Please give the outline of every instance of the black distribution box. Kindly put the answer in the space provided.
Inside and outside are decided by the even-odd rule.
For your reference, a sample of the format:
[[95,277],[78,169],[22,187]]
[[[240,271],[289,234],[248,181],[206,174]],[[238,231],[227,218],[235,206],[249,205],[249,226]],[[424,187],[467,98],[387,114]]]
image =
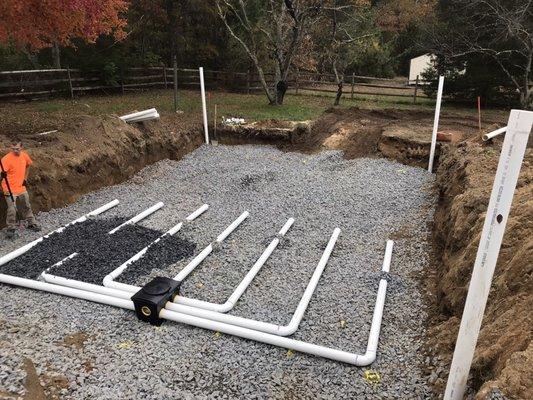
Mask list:
[[148,322],[153,325],[160,326],[163,321],[159,316],[159,313],[165,305],[167,301],[172,301],[178,293],[181,282],[165,277],[157,277],[143,287],[130,298],[134,303],[136,314],[139,319],[143,321]]

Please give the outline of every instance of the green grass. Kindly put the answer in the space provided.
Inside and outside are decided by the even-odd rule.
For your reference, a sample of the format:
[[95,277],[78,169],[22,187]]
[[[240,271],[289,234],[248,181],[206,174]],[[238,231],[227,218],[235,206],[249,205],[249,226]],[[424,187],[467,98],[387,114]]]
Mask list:
[[[8,103],[0,104],[0,111],[5,117],[5,126],[15,129],[23,125],[30,118],[36,121],[51,121],[83,115],[90,115],[94,116],[114,114],[119,115],[154,107],[162,114],[173,113],[173,91],[160,89],[138,92],[128,92],[124,95],[117,94],[79,97],[73,101],[65,99],[52,99],[32,102],[13,104]],[[239,117],[254,121],[271,119],[286,120],[304,120],[315,119],[327,109],[333,106],[334,93],[312,93],[298,94],[288,93],[282,106],[270,106],[264,94],[258,93],[249,95],[216,91],[208,93],[209,120],[214,118],[214,106],[217,105],[217,115],[219,122],[222,117]],[[364,109],[389,109],[434,110],[434,101],[420,97],[417,104],[413,104],[411,98],[393,97],[374,95],[359,95],[353,100],[348,93],[341,100],[340,108],[357,107]],[[201,120],[201,102],[199,90],[179,90],[179,109],[192,118]],[[475,117],[477,113],[475,107],[468,108],[445,104],[442,111],[463,116]],[[507,115],[508,110],[485,110],[483,117]]]

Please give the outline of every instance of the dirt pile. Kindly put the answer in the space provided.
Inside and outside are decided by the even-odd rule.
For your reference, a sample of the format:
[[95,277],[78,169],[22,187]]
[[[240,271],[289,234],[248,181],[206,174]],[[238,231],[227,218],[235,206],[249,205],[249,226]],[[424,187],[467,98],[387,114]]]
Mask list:
[[[528,148],[522,168],[495,273],[472,368],[473,380],[470,385],[477,391],[476,399],[484,399],[495,386],[508,397],[514,399],[533,399],[533,381],[530,369],[533,359],[532,331],[533,287],[531,277],[533,267],[533,149]],[[437,174],[437,183],[440,196],[435,218],[434,234],[437,245],[436,275],[432,280],[436,290],[437,308],[429,337],[430,347],[437,350],[449,364],[452,355],[488,203],[501,148],[501,138],[495,144],[483,144],[476,140],[469,140],[458,146],[443,146]],[[436,384],[444,388],[444,375]]]
[[[103,117],[82,116],[63,123],[57,132],[45,135],[26,134],[18,136],[23,142],[26,149],[34,161],[28,184],[34,211],[48,210],[52,208],[60,207],[73,202],[82,195],[100,188],[121,182],[129,178],[145,166],[165,158],[178,159],[198,147],[202,142],[202,136],[198,127],[180,123],[177,115],[162,116],[161,120],[128,125],[115,116],[111,115]],[[8,135],[0,136],[0,144],[2,148],[9,148],[9,141],[18,131],[12,129]],[[5,202],[0,202],[0,223],[2,227],[5,220]]]
[[[222,127],[218,130],[220,142],[226,144],[272,144],[285,151],[297,151],[307,153],[313,153],[326,149],[343,150],[345,158],[384,156],[406,164],[426,167],[428,162],[432,128],[434,115],[432,111],[387,109],[383,110],[366,110],[354,107],[348,108],[330,108],[311,124],[300,124],[292,122],[272,120],[238,126]],[[450,133],[455,142],[478,134],[477,123],[475,118],[449,114],[442,114],[438,131]],[[487,119],[486,123],[495,123]]]

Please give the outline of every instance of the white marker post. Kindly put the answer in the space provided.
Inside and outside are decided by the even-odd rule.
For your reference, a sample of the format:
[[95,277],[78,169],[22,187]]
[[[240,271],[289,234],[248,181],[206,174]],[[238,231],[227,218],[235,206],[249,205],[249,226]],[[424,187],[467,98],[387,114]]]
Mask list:
[[439,78],[437,98],[436,103],[433,129],[429,160],[428,171],[431,173],[433,169],[434,158],[436,146],[438,126],[439,124],[439,120],[441,104],[443,90],[444,80],[444,76],[440,76]]
[[201,91],[202,102],[203,112],[203,122],[204,126],[205,140],[206,144],[209,144],[209,137],[208,126],[207,111],[206,102],[205,89],[204,78],[203,67],[200,67],[199,70],[200,81]]
[[496,264],[500,249],[520,170],[527,145],[529,135],[533,125],[533,111],[512,110],[510,115],[492,190],[468,292],[456,344],[446,388],[444,400],[462,400],[464,395],[471,365],[489,293]]

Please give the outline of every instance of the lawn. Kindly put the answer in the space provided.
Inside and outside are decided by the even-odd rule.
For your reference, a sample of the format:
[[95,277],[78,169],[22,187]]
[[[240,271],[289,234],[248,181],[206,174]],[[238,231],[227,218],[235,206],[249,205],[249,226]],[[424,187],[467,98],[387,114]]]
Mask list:
[[[54,129],[64,120],[74,118],[80,115],[90,115],[95,116],[113,114],[119,115],[154,107],[162,114],[173,113],[173,99],[172,90],[161,89],[126,93],[125,95],[113,94],[90,95],[78,98],[73,101],[66,99],[45,99],[36,101],[15,103],[0,103],[0,111],[3,116],[0,126],[0,134],[10,133],[35,133],[41,130]],[[208,101],[209,121],[213,119],[216,104],[218,121],[223,117],[239,117],[249,120],[277,119],[282,120],[305,120],[314,119],[333,105],[333,94],[287,94],[283,106],[269,106],[265,96],[260,93],[250,95],[225,92],[208,92]],[[431,111],[435,108],[433,101],[421,98],[418,104],[413,104],[411,99],[396,97],[369,96],[350,99],[349,94],[341,100],[340,108],[355,107],[367,109],[411,109]],[[193,90],[180,90],[178,108],[191,118],[201,120],[201,101],[199,91]],[[452,112],[462,116],[474,116],[478,113],[475,108],[461,108],[444,104],[442,112]],[[503,112],[498,110],[484,111],[485,116]]]

